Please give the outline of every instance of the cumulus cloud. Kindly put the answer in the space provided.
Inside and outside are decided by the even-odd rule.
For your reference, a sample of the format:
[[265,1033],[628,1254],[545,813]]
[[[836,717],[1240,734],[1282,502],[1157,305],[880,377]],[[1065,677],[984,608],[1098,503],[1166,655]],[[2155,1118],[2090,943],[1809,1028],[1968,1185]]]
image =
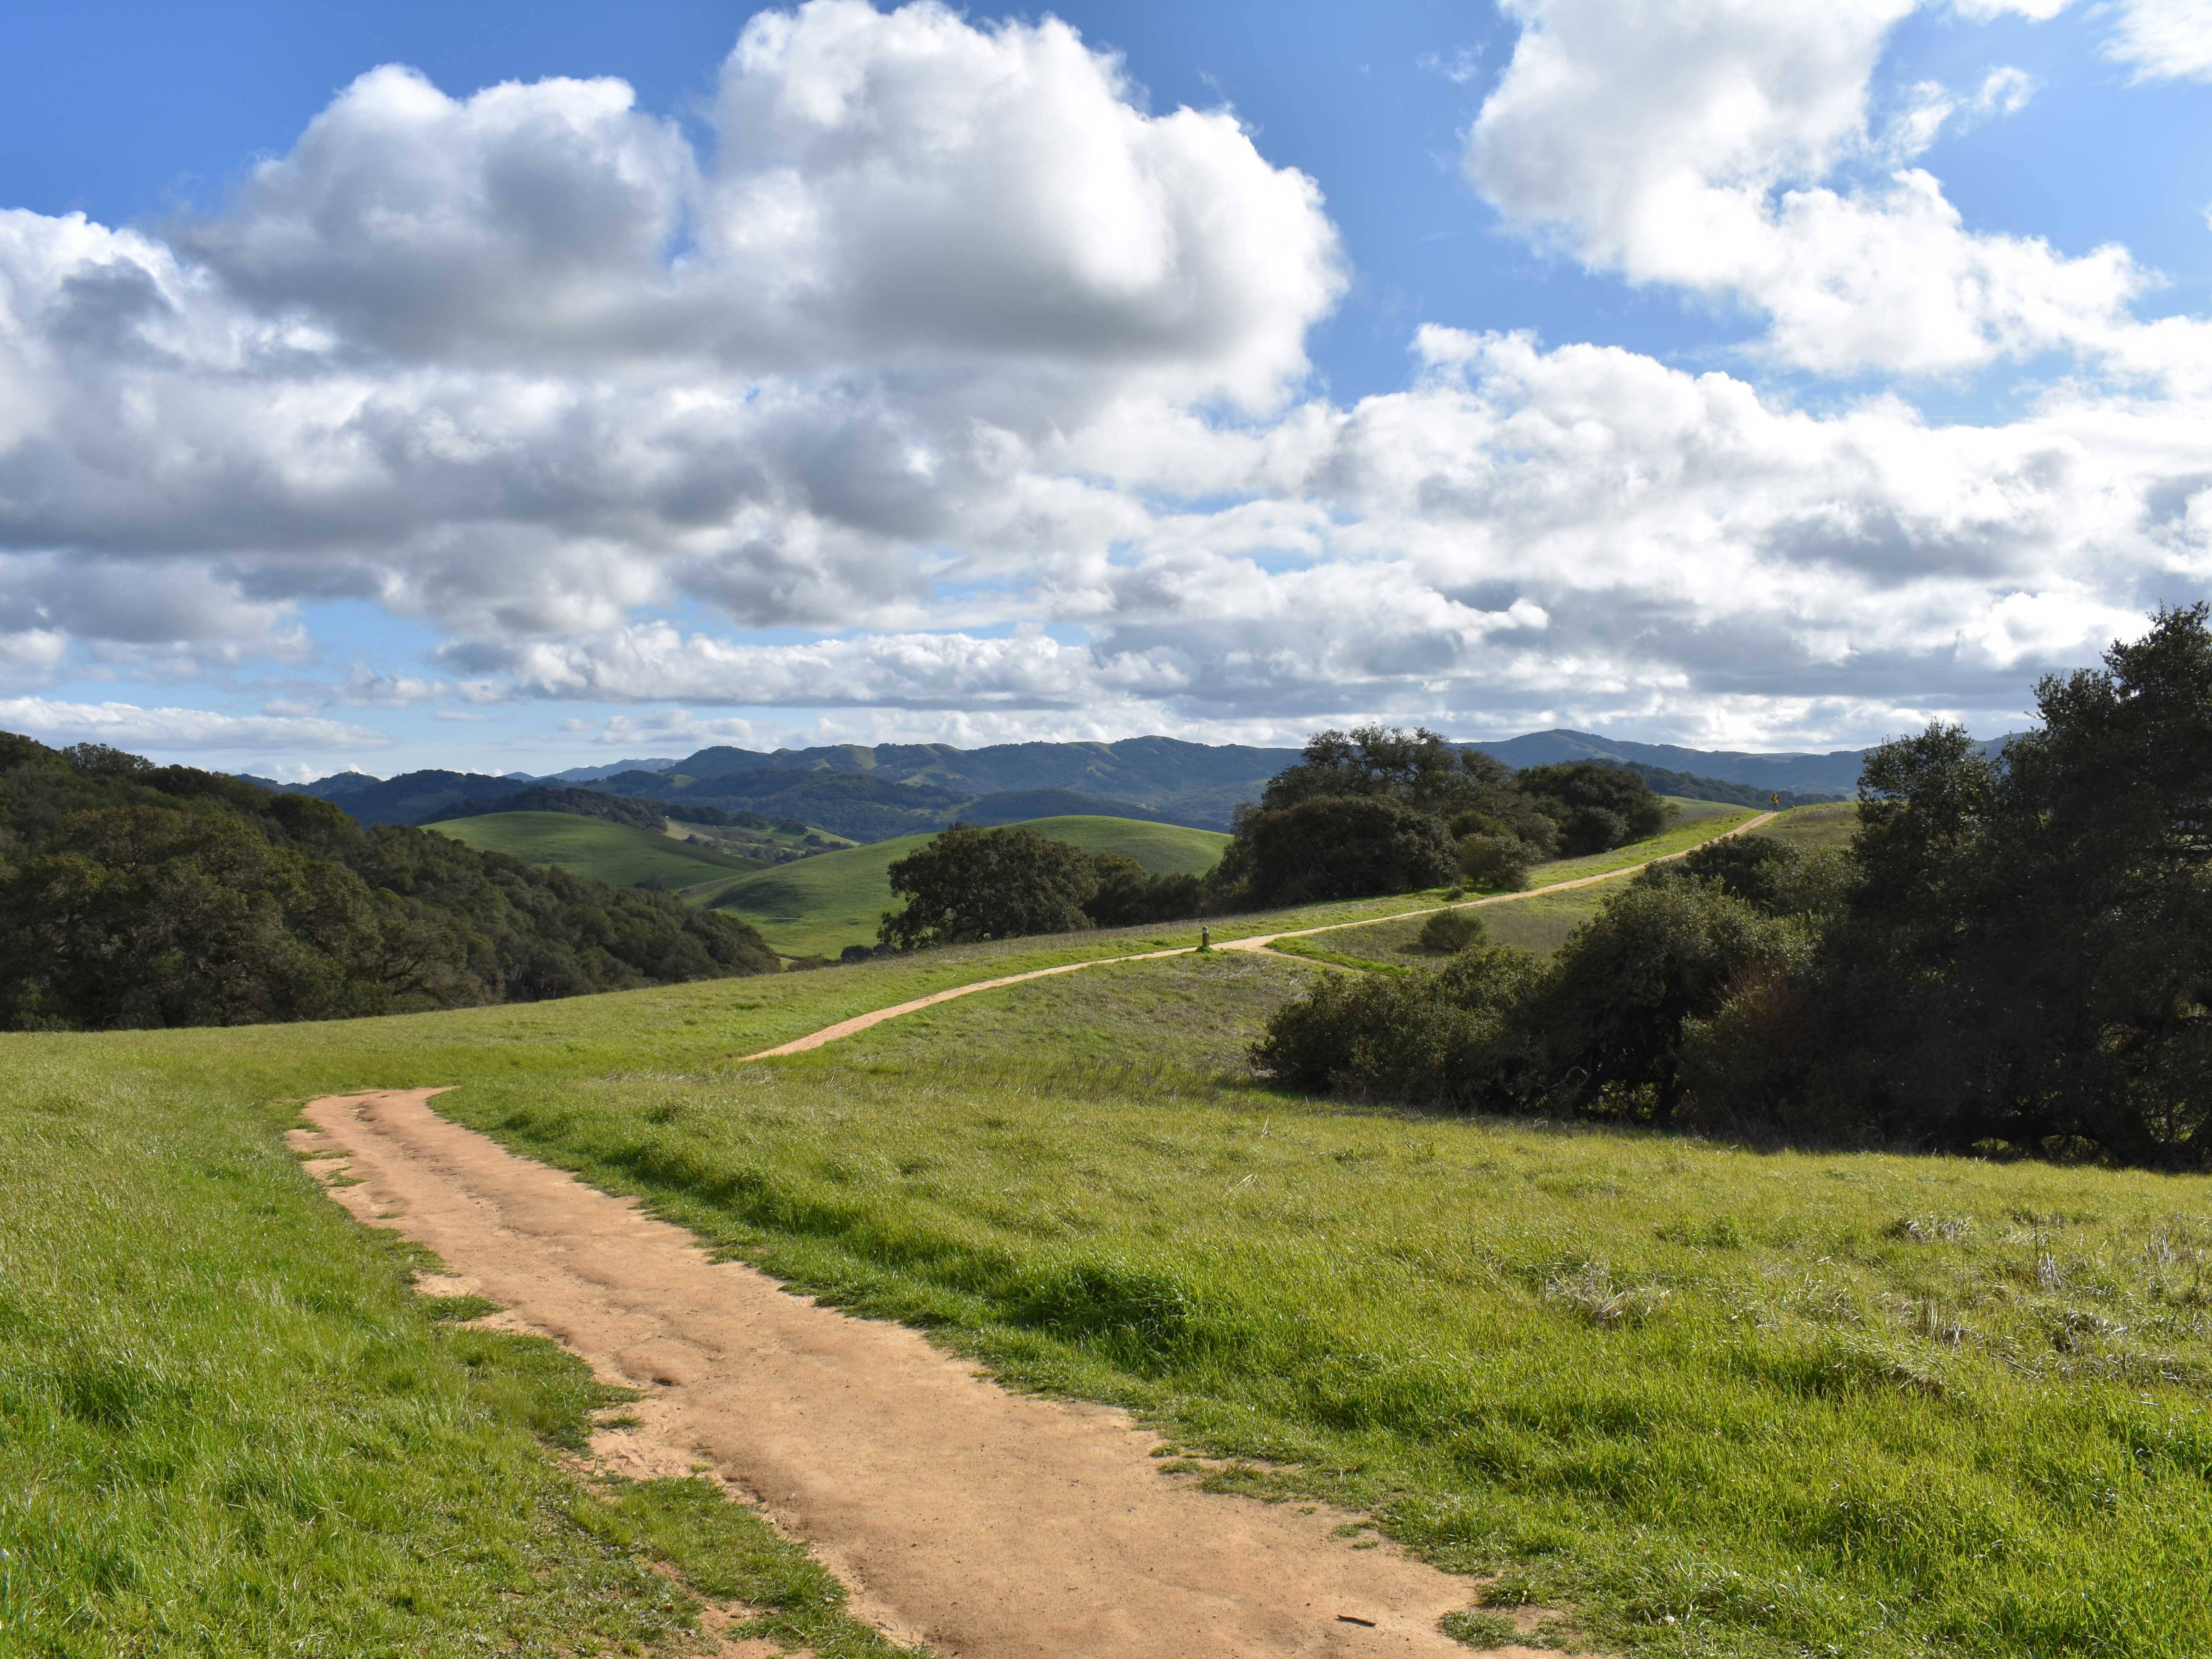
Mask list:
[[2107,56],[2133,67],[2138,80],[2185,79],[2212,82],[2212,6],[2204,0],[2121,0],[2117,23],[2105,46]]
[[261,164],[223,217],[184,228],[181,245],[263,311],[327,328],[345,345],[440,363],[714,364],[738,376],[893,365],[961,380],[1002,413],[1034,413],[1099,396],[1097,378],[1267,407],[1305,371],[1304,332],[1344,286],[1336,242],[1310,179],[1266,163],[1231,113],[1185,109],[1155,117],[1135,106],[1120,67],[1056,20],[978,29],[933,3],[881,15],[863,0],[816,0],[796,12],[756,15],[725,64],[714,106],[715,156],[703,167],[674,125],[639,112],[625,82],[562,79],[497,86],[459,100],[399,65],[365,74],[311,124],[292,152]]
[[[1869,137],[1869,84],[1886,38],[1917,0],[1861,0],[1838,5],[1674,3],[1623,10],[1601,0],[1511,0],[1522,29],[1510,66],[1474,124],[1466,157],[1469,177],[1505,216],[1593,267],[1747,303],[1771,319],[1767,346],[1784,361],[1826,374],[1951,372],[2058,346],[2100,350],[2124,325],[2124,307],[2145,280],[2123,248],[2109,246],[2069,258],[2040,239],[1970,231],[1931,174],[1903,166],[1866,185],[1838,189],[1826,181],[1847,163],[1871,159],[1894,164],[1924,149],[1959,102],[1937,85],[1913,88],[1881,141]],[[2001,70],[1976,95],[1990,111],[2017,106],[2024,84]]]
[[[258,165],[222,214],[176,226],[168,241],[68,216],[0,213],[0,546],[41,565],[15,581],[10,623],[137,640],[172,617],[186,634],[279,650],[285,605],[319,599],[364,599],[467,637],[558,636],[616,628],[643,607],[701,600],[745,626],[913,626],[947,577],[980,590],[1063,544],[1103,545],[1143,519],[1141,508],[1030,468],[1029,451],[1140,409],[1272,410],[1305,374],[1304,337],[1346,284],[1338,241],[1310,179],[1267,162],[1228,111],[1146,112],[1115,61],[1055,21],[977,28],[933,3],[883,14],[856,0],[822,0],[750,21],[721,73],[711,163],[613,81],[553,80],[453,97],[399,66],[365,74],[312,123],[293,150]],[[197,595],[88,575],[88,559],[155,556],[196,565]]]
[[[996,738],[1158,730],[1279,740],[1308,722],[1380,714],[1479,730],[1628,722],[1691,738],[1890,729],[1907,714],[2017,702],[2024,672],[2094,649],[2139,607],[2212,574],[2212,336],[2194,319],[2129,319],[2143,273],[2117,247],[2079,257],[1971,228],[1917,159],[1947,127],[2016,110],[2033,88],[2019,70],[1876,94],[1882,46],[1911,0],[1820,7],[1697,0],[1623,9],[1591,0],[1513,0],[1521,39],[1469,138],[1468,170],[1510,220],[1593,267],[1756,308],[1768,358],[1825,373],[1946,372],[2069,345],[2096,366],[2010,424],[1933,426],[1895,396],[1811,415],[1736,374],[1691,374],[1632,351],[1425,329],[1407,388],[1341,408],[1310,384],[1304,342],[1346,289],[1345,258],[1313,181],[1267,160],[1231,111],[1150,111],[1119,64],[1058,21],[975,26],[941,7],[816,0],[750,21],[717,81],[707,154],[613,80],[551,80],[454,95],[398,65],[363,75],[216,212],[155,232],[0,211],[0,671],[13,690],[52,686],[68,659],[117,674],[216,673],[249,660],[311,663],[313,606],[350,600],[421,621],[440,639],[434,676],[353,670],[219,733],[222,743],[367,743],[316,710],[548,700],[635,708],[586,725],[623,744],[771,729],[736,710],[823,710],[817,732]],[[53,702],[121,742],[214,744],[197,712]]]
[[114,746],[179,750],[232,751],[274,746],[325,750],[334,746],[380,747],[389,744],[390,738],[373,729],[321,719],[285,715],[235,716],[192,708],[172,707],[146,708],[118,702],[86,703],[27,696],[0,699],[0,729],[18,731],[52,743],[97,742]]

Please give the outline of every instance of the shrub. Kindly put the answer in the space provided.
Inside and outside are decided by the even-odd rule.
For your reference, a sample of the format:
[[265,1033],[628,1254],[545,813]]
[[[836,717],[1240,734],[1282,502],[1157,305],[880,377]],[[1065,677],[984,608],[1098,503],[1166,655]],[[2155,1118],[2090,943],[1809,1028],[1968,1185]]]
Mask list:
[[1518,1007],[1535,975],[1534,958],[1508,946],[1468,949],[1439,970],[1399,976],[1324,975],[1310,991],[1279,1008],[1250,1055],[1255,1066],[1286,1085],[1310,1091],[1473,1105],[1510,1103],[1528,1092],[1534,1054],[1519,1031]]
[[1321,796],[1285,809],[1260,811],[1240,824],[1237,866],[1249,902],[1261,905],[1286,905],[1413,890],[1445,884],[1454,875],[1453,850],[1440,820],[1389,796]]
[[1737,984],[1753,975],[1802,967],[1809,953],[1810,934],[1802,924],[1767,915],[1712,882],[1686,878],[1621,890],[1565,941],[1528,1009],[1530,1036],[1541,1045],[1554,1079],[1547,1098],[1561,1106],[1664,1121],[1671,1117],[1681,1097],[1680,1054],[1685,1020],[1714,1016]]
[[1474,887],[1498,891],[1516,891],[1526,888],[1529,869],[1534,861],[1534,850],[1528,843],[1510,836],[1496,834],[1469,834],[1457,842],[1456,859],[1460,872]]
[[1417,939],[1420,949],[1439,955],[1452,955],[1481,941],[1486,931],[1483,917],[1471,909],[1443,909],[1433,914],[1425,923]]
[[1097,878],[1097,890],[1081,907],[1092,923],[1099,927],[1121,927],[1179,920],[1198,915],[1202,885],[1199,877],[1170,873],[1153,874],[1133,859],[1114,853],[1098,853],[1091,859]]
[[1569,857],[1590,855],[1656,835],[1665,824],[1668,807],[1639,776],[1622,768],[1593,761],[1535,767],[1520,772],[1514,781],[1559,827],[1560,854]]

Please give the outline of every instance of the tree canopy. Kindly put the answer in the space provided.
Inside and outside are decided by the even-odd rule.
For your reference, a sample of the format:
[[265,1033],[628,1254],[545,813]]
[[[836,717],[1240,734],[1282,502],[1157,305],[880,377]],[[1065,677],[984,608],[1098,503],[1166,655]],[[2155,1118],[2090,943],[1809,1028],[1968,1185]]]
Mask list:
[[1485,888],[1510,890],[1523,884],[1530,865],[1559,854],[1600,851],[1654,834],[1666,819],[1665,804],[1632,771],[1594,762],[1516,772],[1492,757],[1423,727],[1411,732],[1377,725],[1315,733],[1297,762],[1271,780],[1256,805],[1239,811],[1233,844],[1207,883],[1208,908],[1222,910],[1407,891],[1445,884],[1459,874]]
[[[2212,606],[2161,610],[2141,640],[2114,643],[2099,667],[2045,678],[2035,690],[2039,724],[1992,756],[1959,727],[1940,724],[1870,750],[1862,778],[1859,830],[1847,852],[1808,852],[1778,841],[1729,840],[1649,870],[1616,894],[1542,968],[1477,947],[1442,972],[1322,990],[1285,1006],[1256,1052],[1261,1063],[1303,1085],[1452,1100],[1501,1110],[1568,1111],[1715,1128],[1985,1152],[2061,1154],[2197,1170],[2212,1165]],[[1562,836],[1571,846],[1578,811],[1620,812],[1611,778],[1521,774],[1532,796],[1567,803]]]
[[89,744],[59,752],[15,734],[0,733],[0,1026],[48,1029],[224,1024],[359,1015],[557,996],[639,985],[775,970],[776,961],[747,923],[472,848],[439,835],[390,825],[367,830],[331,804]]
[[884,948],[908,949],[1173,920],[1197,914],[1201,883],[1194,876],[1151,873],[1134,860],[1110,852],[1091,854],[1024,828],[986,829],[957,823],[888,867],[892,890],[908,901],[901,909],[884,914],[878,935]]

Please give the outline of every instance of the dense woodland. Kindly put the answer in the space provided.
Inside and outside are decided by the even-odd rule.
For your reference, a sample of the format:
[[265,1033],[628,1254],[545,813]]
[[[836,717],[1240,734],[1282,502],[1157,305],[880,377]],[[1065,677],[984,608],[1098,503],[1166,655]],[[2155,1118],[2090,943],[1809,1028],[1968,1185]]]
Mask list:
[[1544,965],[1521,951],[1473,941],[1437,973],[1329,980],[1279,1013],[1255,1057],[1296,1086],[1519,1113],[1577,1114],[1735,1133],[2070,1156],[2192,1169],[2212,1165],[2212,630],[2201,605],[2160,613],[2144,639],[2112,647],[2101,668],[2045,678],[2036,690],[2040,726],[1988,756],[1960,728],[1939,725],[1872,751],[1864,769],[1859,832],[1847,850],[1812,854],[1759,839],[1720,842],[1644,872]]
[[1090,853],[1029,830],[956,825],[888,867],[892,890],[908,900],[900,910],[884,915],[878,935],[885,949],[902,950],[1163,921],[1193,915],[1200,903],[1201,882],[1195,876],[1151,873],[1133,859],[1114,853]]
[[1296,763],[1270,781],[1260,802],[1237,811],[1235,834],[1219,865],[1206,877],[1152,875],[1126,857],[1086,854],[1028,830],[956,826],[889,868],[893,890],[908,902],[884,917],[879,936],[885,949],[902,949],[1158,921],[1428,889],[1464,880],[1497,890],[1523,887],[1529,866],[1540,860],[1598,852],[1657,833],[1668,809],[1637,775],[1623,768],[1586,763],[1513,770],[1477,750],[1461,749],[1433,732],[1374,727],[1316,734]]
[[776,958],[743,921],[472,849],[438,834],[388,825],[366,829],[334,805],[91,744],[58,751],[14,734],[0,733],[0,1029],[106,1029],[335,1018],[563,996],[631,987],[776,970]]
[[1435,732],[1370,726],[1317,734],[1305,745],[1300,761],[1271,780],[1258,804],[1238,811],[1234,841],[1207,885],[1206,906],[1219,912],[1417,890],[1464,878],[1480,887],[1510,890],[1522,887],[1533,863],[1600,852],[1656,834],[1665,823],[1668,807],[1638,775],[1624,768],[1589,762],[1536,767],[1516,772],[1477,750],[1460,748]]

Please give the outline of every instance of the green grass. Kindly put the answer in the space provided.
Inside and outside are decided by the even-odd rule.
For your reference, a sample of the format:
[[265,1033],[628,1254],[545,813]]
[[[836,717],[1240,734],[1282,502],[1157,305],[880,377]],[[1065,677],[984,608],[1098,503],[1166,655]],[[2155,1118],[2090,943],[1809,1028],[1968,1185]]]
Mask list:
[[654,879],[675,890],[738,873],[758,871],[762,863],[690,845],[660,832],[569,813],[518,811],[441,822],[425,826],[483,850],[501,852],[536,865],[558,866],[577,875],[628,887]]
[[1673,821],[1678,823],[1691,823],[1710,818],[1727,817],[1743,810],[1731,804],[1693,798],[1673,796],[1661,796],[1662,800],[1673,809]]
[[[1614,887],[1606,883],[1548,896],[1539,892],[1479,908],[1490,942],[1510,945],[1548,958],[1576,927],[1597,912]],[[1756,815],[1756,811],[1717,803],[1667,798],[1683,811],[1671,827],[1659,836],[1595,857],[1539,865],[1529,874],[1530,887],[1535,889],[1681,852]],[[1405,917],[1341,929],[1304,942],[1286,941],[1277,948],[1317,961],[1358,968],[1401,968],[1435,961],[1416,944],[1426,917]],[[1827,810],[1802,808],[1783,815],[1770,829],[1783,829],[1800,812]]]
[[454,1323],[491,1310],[480,1298],[416,1297],[413,1271],[436,1264],[387,1234],[360,1229],[317,1190],[277,1139],[292,1115],[230,1085],[124,1054],[97,1040],[7,1048],[0,1099],[0,1653],[42,1658],[301,1654],[343,1656],[697,1651],[702,1599],[760,1608],[757,1631],[812,1642],[820,1655],[889,1655],[892,1650],[844,1613],[835,1580],[750,1511],[702,1502],[702,1482],[586,1483],[548,1454],[582,1449],[599,1411],[626,1399],[550,1341]]
[[[1618,885],[1608,883],[1547,896],[1541,893],[1481,908],[1474,913],[1483,919],[1487,942],[1510,945],[1549,958],[1575,928],[1596,913]],[[1385,921],[1321,935],[1316,942],[1359,962],[1389,965],[1435,964],[1437,959],[1417,946],[1425,916]]]
[[[1239,951],[1121,963],[947,1003],[805,1056],[738,1066],[729,1059],[856,1012],[993,974],[1186,940],[1180,927],[928,953],[825,972],[341,1024],[0,1039],[0,1652],[38,1655],[598,1651],[684,1640],[685,1598],[746,1579],[795,1621],[835,1590],[770,1539],[696,1481],[592,1489],[548,1458],[601,1395],[548,1347],[471,1330],[410,1293],[401,1254],[327,1203],[280,1147],[277,1096],[447,1082],[439,1109],[692,1226],[716,1245],[863,1313],[908,1319],[1019,1385],[1128,1405],[1231,1489],[1332,1497],[1446,1566],[1498,1573],[1485,1603],[1571,1607],[1585,1648],[1644,1656],[2116,1656],[2188,1659],[2212,1650],[2212,1179],[1847,1152],[1767,1154],[1655,1134],[1345,1109],[1255,1085],[1240,1056],[1270,1012],[1317,970]],[[1223,935],[1411,907],[1404,899],[1254,920]]]
[[1848,842],[1858,827],[1858,805],[1855,800],[1794,808],[1753,833],[1811,847],[1840,846]]
[[[692,895],[698,902],[732,912],[755,925],[773,948],[787,957],[836,956],[846,945],[874,945],[882,913],[896,907],[886,872],[890,864],[927,842],[933,836],[919,834],[839,852],[739,878]],[[1096,852],[1119,852],[1158,873],[1201,874],[1217,862],[1230,837],[1213,831],[1105,817],[1073,816],[1036,820],[1018,826]]]

